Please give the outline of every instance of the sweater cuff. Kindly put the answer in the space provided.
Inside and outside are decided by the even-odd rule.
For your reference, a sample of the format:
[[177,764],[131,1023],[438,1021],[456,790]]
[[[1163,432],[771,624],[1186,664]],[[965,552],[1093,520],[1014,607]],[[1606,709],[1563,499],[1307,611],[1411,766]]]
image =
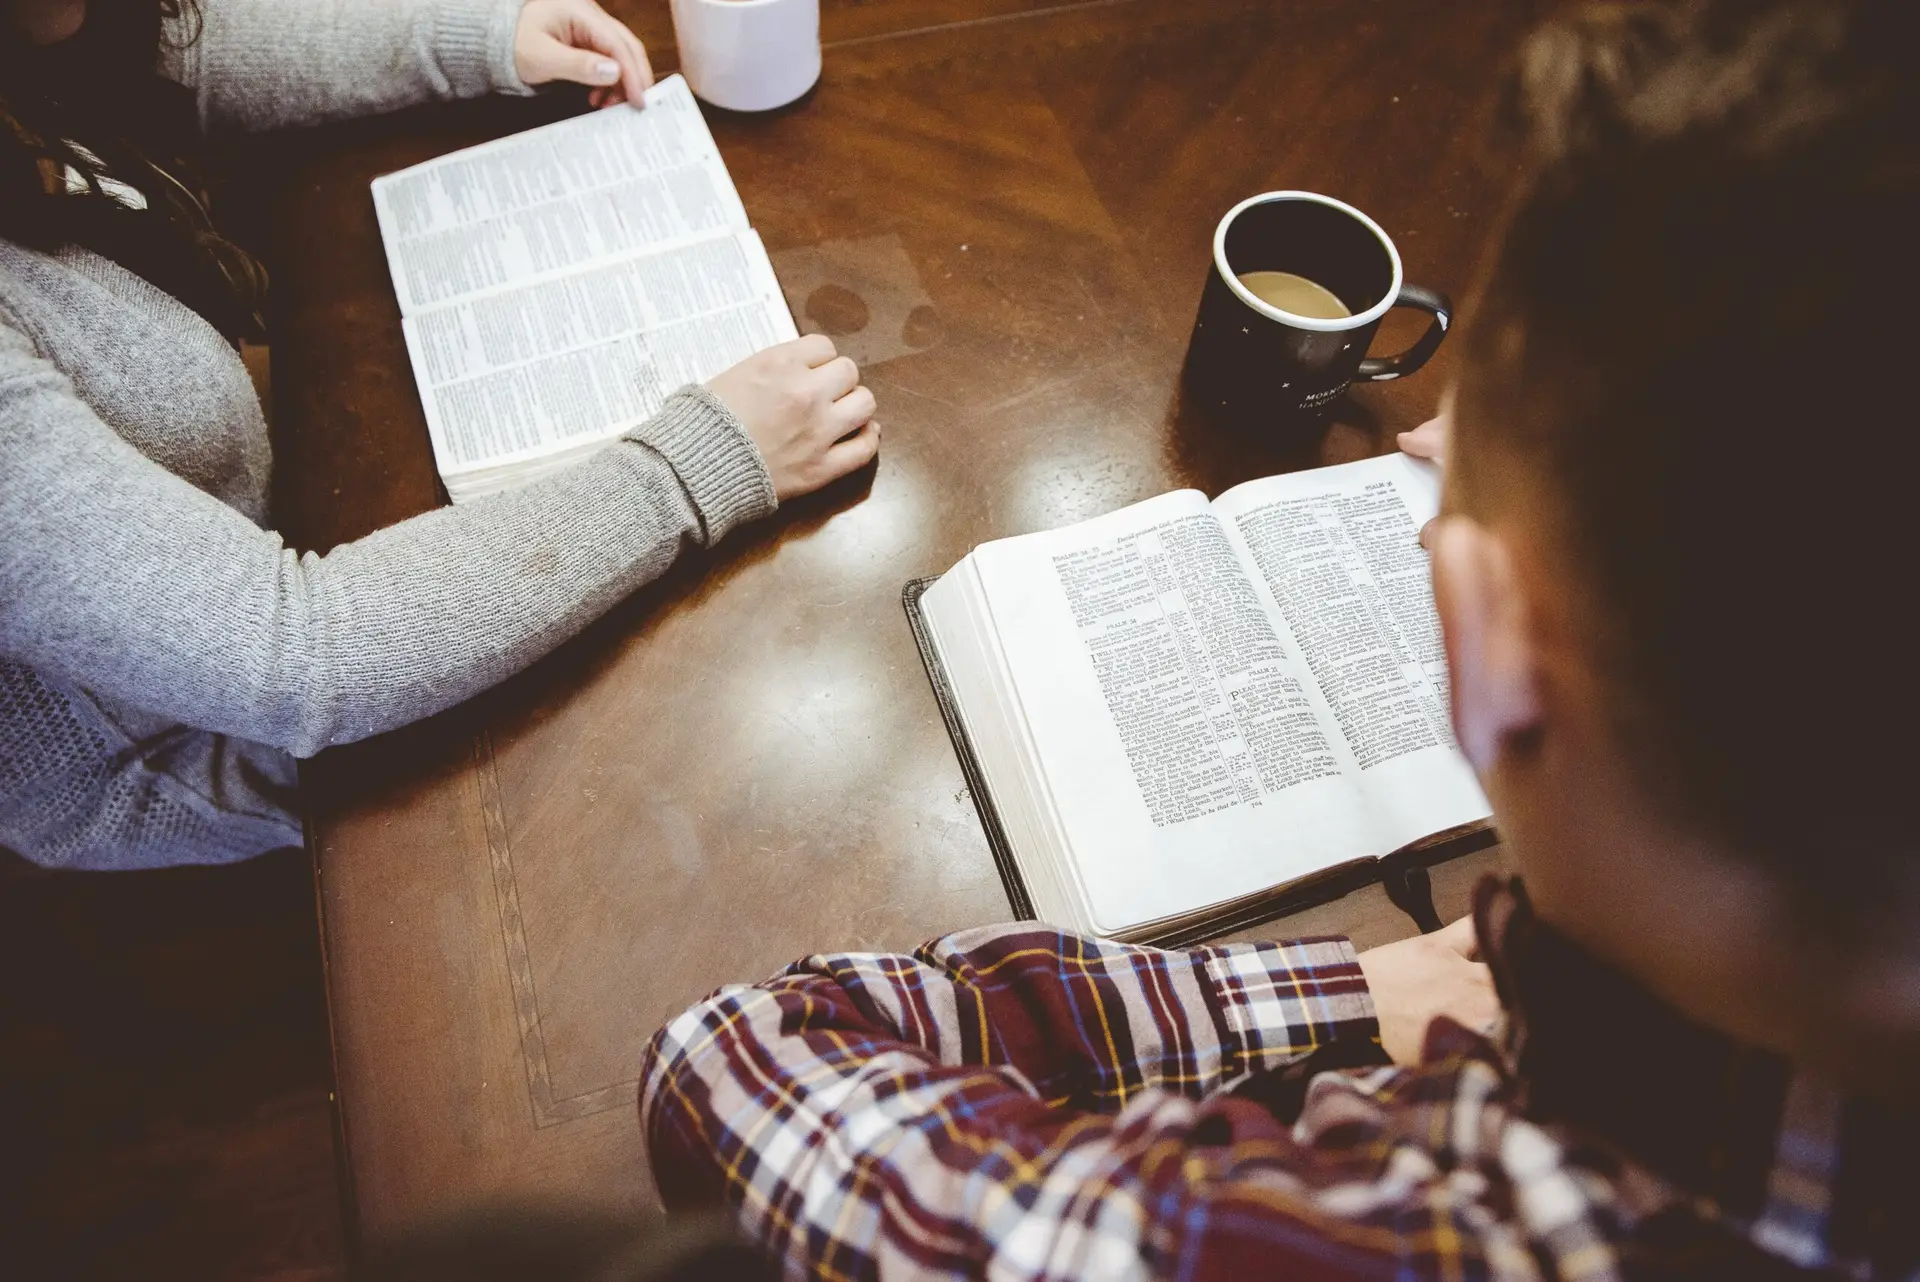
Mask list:
[[702,543],[709,547],[738,525],[768,515],[778,508],[773,482],[760,454],[737,417],[704,386],[691,383],[670,396],[658,413],[629,433],[627,437],[655,450],[671,466],[695,506],[702,523]]
[[514,47],[517,25],[525,0],[434,0],[436,51],[444,73],[458,98],[476,97],[492,92],[526,95],[533,91],[520,80],[515,63]]

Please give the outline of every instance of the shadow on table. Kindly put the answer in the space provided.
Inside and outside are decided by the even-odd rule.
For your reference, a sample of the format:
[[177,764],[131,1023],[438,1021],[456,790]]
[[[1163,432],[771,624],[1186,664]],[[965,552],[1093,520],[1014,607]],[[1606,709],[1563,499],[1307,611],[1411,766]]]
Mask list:
[[1267,476],[1350,462],[1383,453],[1391,443],[1382,441],[1381,418],[1372,406],[1352,393],[1339,399],[1328,418],[1318,423],[1258,430],[1219,421],[1179,388],[1168,410],[1170,426],[1169,439],[1176,465],[1189,484],[1213,497],[1237,484]]
[[545,711],[563,707],[574,692],[591,683],[619,658],[629,640],[677,611],[691,607],[724,590],[735,577],[774,556],[787,541],[808,536],[836,516],[866,499],[873,488],[877,465],[873,463],[811,494],[785,502],[774,517],[735,530],[716,549],[688,549],[661,578],[637,591],[531,667],[469,701],[341,752],[327,752],[303,765],[303,781],[324,789],[345,770],[358,807],[374,806],[387,791],[401,792],[423,776],[459,766],[470,759],[476,735],[505,722],[525,725],[537,722]]
[[361,1282],[771,1282],[779,1276],[775,1263],[740,1240],[729,1222],[718,1216],[650,1218],[640,1223],[609,1217],[586,1216],[558,1207],[499,1206],[473,1209],[390,1242],[370,1246],[354,1275]]
[[7,863],[0,873],[0,1274],[12,1279],[320,1279],[333,1277],[344,1260],[329,1097],[332,1082],[311,865],[303,851],[289,848],[234,866],[113,873],[46,872]]

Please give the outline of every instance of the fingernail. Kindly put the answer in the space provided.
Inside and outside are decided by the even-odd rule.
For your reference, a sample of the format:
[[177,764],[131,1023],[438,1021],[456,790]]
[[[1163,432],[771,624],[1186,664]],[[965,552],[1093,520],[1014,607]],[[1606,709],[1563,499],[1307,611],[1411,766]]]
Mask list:
[[601,60],[594,65],[593,74],[598,83],[609,84],[619,79],[620,75],[620,69],[617,63],[611,60]]

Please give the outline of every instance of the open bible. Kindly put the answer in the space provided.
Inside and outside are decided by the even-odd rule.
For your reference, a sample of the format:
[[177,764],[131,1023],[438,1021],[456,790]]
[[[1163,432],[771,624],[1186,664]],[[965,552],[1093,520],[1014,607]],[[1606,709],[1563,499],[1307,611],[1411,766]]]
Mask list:
[[1176,491],[1067,528],[985,543],[930,586],[909,585],[907,605],[1016,907],[1058,925],[1133,941],[1189,940],[1264,918],[1379,871],[1381,857],[1441,840],[1487,845],[1489,806],[1451,736],[1446,667],[1418,528],[1437,511],[1438,481],[1426,465],[1397,455],[1242,484],[1210,502],[1198,491]]
[[536,479],[609,443],[656,411],[677,386],[706,379],[797,332],[770,263],[684,78],[674,74],[647,90],[645,111],[617,108],[594,112],[470,148],[374,180],[374,201],[438,470],[455,503]]

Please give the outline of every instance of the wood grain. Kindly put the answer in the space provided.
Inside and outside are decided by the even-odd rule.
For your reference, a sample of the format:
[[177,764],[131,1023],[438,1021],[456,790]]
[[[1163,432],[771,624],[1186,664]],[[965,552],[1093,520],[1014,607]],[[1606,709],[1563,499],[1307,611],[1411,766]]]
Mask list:
[[[1221,438],[1181,413],[1176,381],[1216,219],[1240,196],[1283,186],[1319,189],[1367,208],[1398,240],[1411,280],[1464,295],[1501,186],[1476,156],[1495,66],[1542,5],[1130,0],[1047,6],[1007,0],[876,0],[825,5],[826,74],[798,108],[761,118],[710,113],[716,137],[768,248],[810,284],[795,313],[889,355],[867,369],[887,432],[879,468],[690,560],[534,669],[464,709],[310,763],[311,841],[320,865],[340,1092],[359,1225],[377,1236],[478,1197],[544,1197],[638,1211],[651,1197],[631,1093],[641,1046],[659,1022],[719,983],[756,977],[817,948],[905,948],[937,933],[1005,916],[1005,901],[897,603],[904,580],[944,569],[981,540],[1078,520],[1183,484],[1215,491],[1256,474],[1374,454],[1431,412],[1451,368],[1447,349],[1417,378],[1360,392],[1324,436],[1305,442]],[[563,111],[556,99],[433,109],[306,138],[274,208],[282,519],[302,546],[331,547],[441,502],[366,191],[373,175]],[[1288,927],[1347,930],[1372,943],[1404,929],[1374,891]],[[656,6],[623,8],[671,65]],[[1443,874],[1443,896],[1458,906],[1470,867]],[[877,316],[901,332],[857,336]],[[1414,322],[1379,341],[1404,347]]]

